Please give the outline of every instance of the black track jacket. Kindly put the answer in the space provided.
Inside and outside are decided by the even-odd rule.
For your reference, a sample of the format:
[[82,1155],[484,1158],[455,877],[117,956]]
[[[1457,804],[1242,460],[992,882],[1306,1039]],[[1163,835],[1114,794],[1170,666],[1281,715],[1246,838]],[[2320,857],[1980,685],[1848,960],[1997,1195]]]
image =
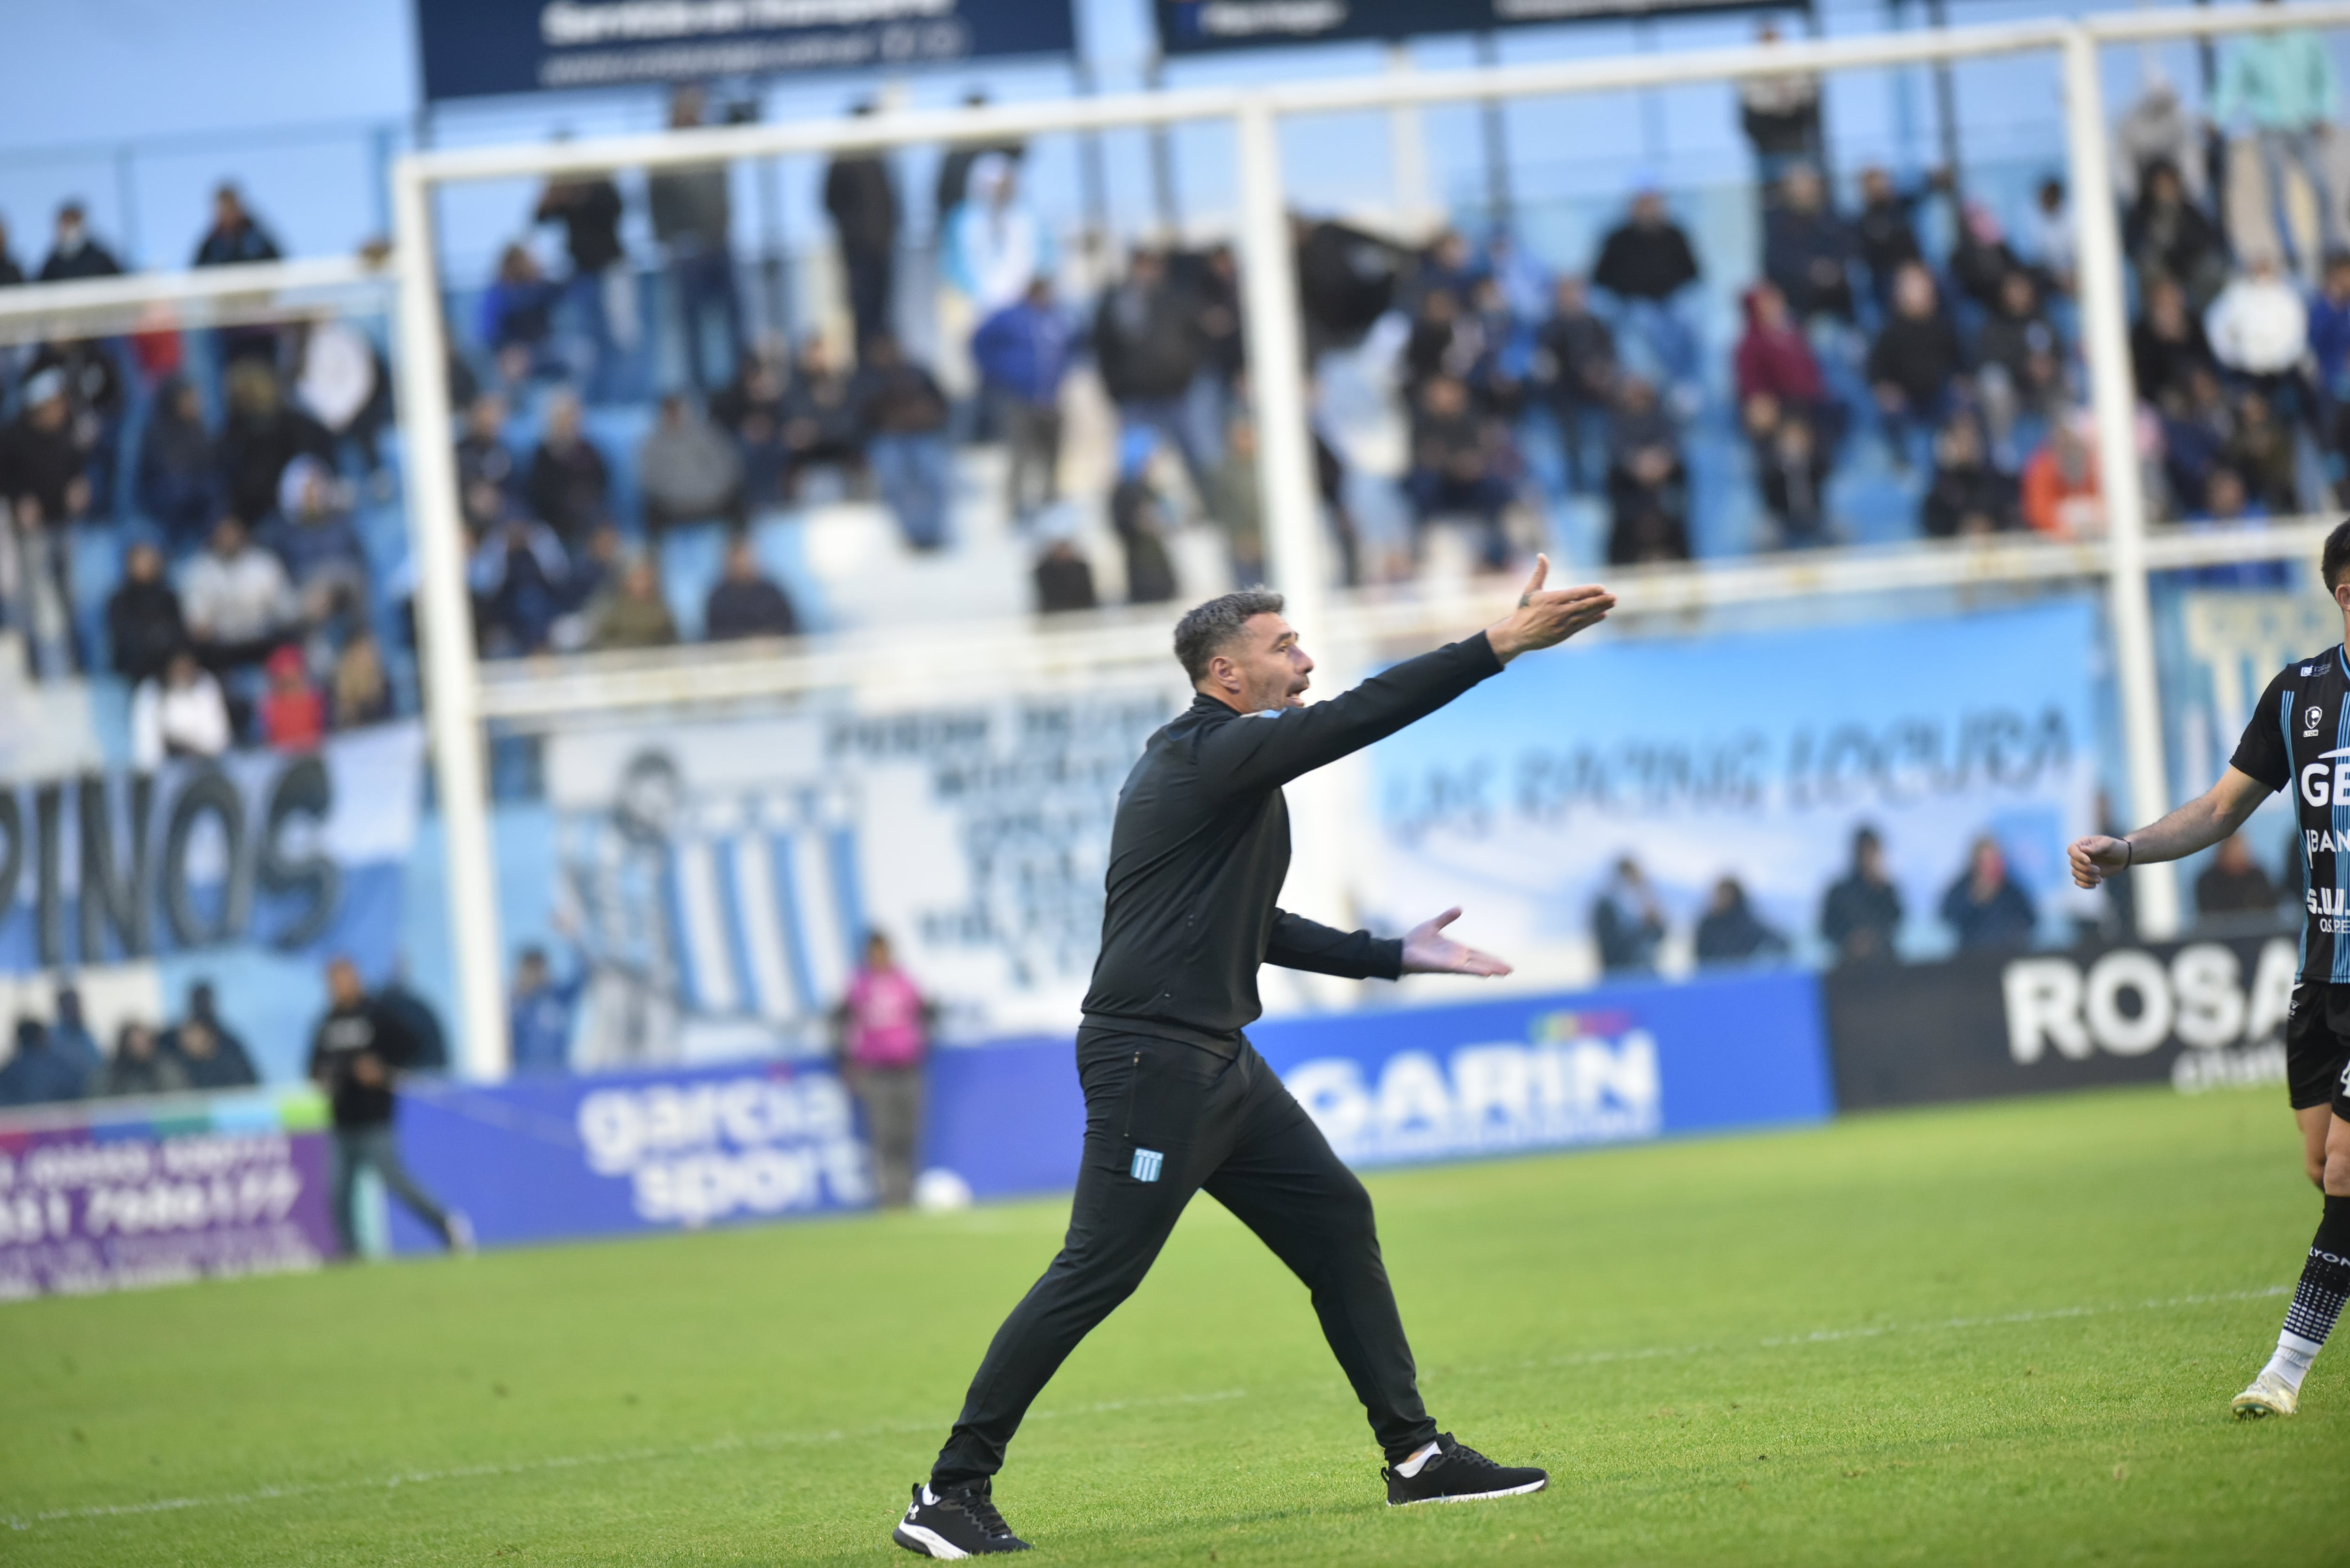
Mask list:
[[1262,1013],[1255,975],[1263,962],[1347,978],[1398,978],[1402,941],[1335,930],[1275,907],[1292,850],[1283,784],[1387,736],[1449,702],[1503,668],[1482,632],[1393,667],[1341,695],[1309,706],[1243,715],[1206,694],[1150,738],[1120,793],[1110,847],[1102,944],[1084,1007],[1086,1027],[1162,1037],[1232,1056],[1241,1045],[1240,1032]]

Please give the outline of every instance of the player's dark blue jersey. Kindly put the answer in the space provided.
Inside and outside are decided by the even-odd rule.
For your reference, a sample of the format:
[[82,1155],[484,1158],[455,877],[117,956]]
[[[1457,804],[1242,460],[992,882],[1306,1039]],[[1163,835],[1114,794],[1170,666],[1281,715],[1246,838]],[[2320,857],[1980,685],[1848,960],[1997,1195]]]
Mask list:
[[2304,981],[2350,984],[2350,672],[2345,672],[2344,648],[2339,647],[2287,666],[2266,688],[2231,760],[2231,765],[2272,790],[2290,788],[2296,806],[2306,879],[2306,917],[2302,943],[2300,978]]

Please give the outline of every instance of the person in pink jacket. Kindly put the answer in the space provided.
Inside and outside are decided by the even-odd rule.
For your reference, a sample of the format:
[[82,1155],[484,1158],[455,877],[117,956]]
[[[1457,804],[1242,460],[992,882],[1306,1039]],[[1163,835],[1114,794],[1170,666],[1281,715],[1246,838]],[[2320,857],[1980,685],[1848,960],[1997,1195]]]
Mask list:
[[876,1170],[880,1205],[901,1208],[910,1201],[922,1118],[925,1059],[933,1009],[910,977],[895,964],[888,936],[876,929],[868,935],[864,961],[852,978],[836,1015],[843,1077],[864,1108]]

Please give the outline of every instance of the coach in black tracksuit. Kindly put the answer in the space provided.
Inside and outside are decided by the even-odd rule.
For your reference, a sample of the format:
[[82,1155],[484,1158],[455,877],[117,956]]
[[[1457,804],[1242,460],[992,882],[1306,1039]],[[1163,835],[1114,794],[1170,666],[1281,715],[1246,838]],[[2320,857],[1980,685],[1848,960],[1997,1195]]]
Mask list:
[[[1275,906],[1291,858],[1284,783],[1388,736],[1497,674],[1514,653],[1554,644],[1601,618],[1613,601],[1597,588],[1544,593],[1540,566],[1515,612],[1486,632],[1402,663],[1326,702],[1301,705],[1312,663],[1280,615],[1281,597],[1261,590],[1228,595],[1191,611],[1176,629],[1176,649],[1199,693],[1188,710],[1151,737],[1121,793],[1111,841],[1103,937],[1076,1053],[1088,1114],[1082,1164],[1065,1248],[998,1331],[931,1477],[930,1496],[946,1501],[973,1490],[999,1532],[984,1490],[1029,1405],[1080,1340],[1139,1284],[1194,1191],[1205,1189],[1263,1240],[1307,1286],[1326,1334],[1390,1461],[1433,1478],[1412,1456],[1438,1446],[1380,1254],[1368,1195],[1242,1033],[1261,1013],[1256,971],[1263,963],[1350,978],[1396,979],[1404,972],[1507,973],[1507,965],[1443,937],[1453,909],[1398,940],[1336,930]],[[1508,1471],[1446,1441],[1450,1497],[1534,1489],[1540,1471]],[[927,1503],[920,1487],[899,1538],[920,1551]],[[1007,1531],[976,1550],[1017,1550]]]

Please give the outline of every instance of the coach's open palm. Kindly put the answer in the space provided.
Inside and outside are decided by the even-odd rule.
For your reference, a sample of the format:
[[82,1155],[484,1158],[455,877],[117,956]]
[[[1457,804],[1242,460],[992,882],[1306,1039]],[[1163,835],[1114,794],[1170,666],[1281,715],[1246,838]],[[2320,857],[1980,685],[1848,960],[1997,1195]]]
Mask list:
[[1456,973],[1484,977],[1501,977],[1512,972],[1510,964],[1497,957],[1443,936],[1443,929],[1458,919],[1463,911],[1457,906],[1408,931],[1403,942],[1402,969],[1405,973]]
[[1498,659],[1505,664],[1520,653],[1554,646],[1603,620],[1617,602],[1604,587],[1587,586],[1555,590],[1544,589],[1549,564],[1545,554],[1539,556],[1513,614],[1487,628],[1487,637]]

